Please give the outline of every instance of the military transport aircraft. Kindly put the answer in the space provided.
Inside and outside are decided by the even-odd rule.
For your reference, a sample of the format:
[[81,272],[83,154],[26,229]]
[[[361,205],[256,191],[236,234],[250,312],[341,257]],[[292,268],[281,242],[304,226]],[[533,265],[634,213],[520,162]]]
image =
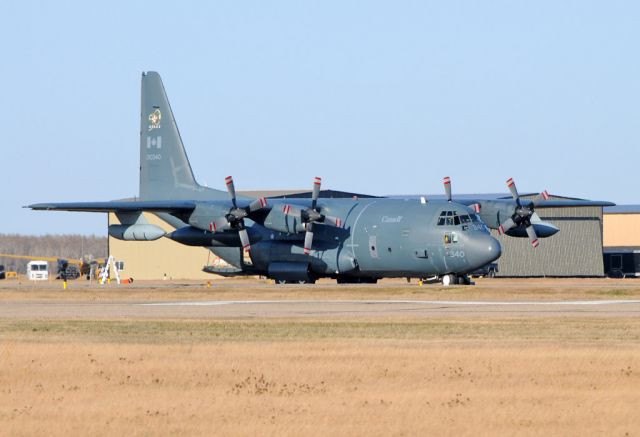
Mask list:
[[[488,226],[515,237],[528,237],[534,247],[538,246],[538,237],[548,237],[558,232],[558,228],[539,219],[534,208],[566,206],[611,205],[607,202],[549,200],[545,192],[535,200],[521,201],[512,178],[507,182],[514,200],[479,200],[453,201],[451,195],[451,179],[444,178],[446,200],[422,200],[379,198],[328,199],[319,197],[321,178],[314,179],[311,199],[253,199],[236,196],[234,181],[230,176],[226,178],[226,192],[202,186],[196,182],[159,74],[155,72],[142,73],[142,90],[139,199],[127,201],[61,203],[45,203],[30,205],[33,210],[59,210],[115,213],[121,224],[109,226],[109,235],[122,240],[149,241],[165,237],[186,245],[206,247],[235,268],[221,273],[243,275],[263,275],[282,283],[291,282],[312,283],[319,277],[333,277],[340,283],[373,283],[384,277],[438,277],[444,284],[469,283],[468,273],[497,259],[501,254],[501,245],[489,234]],[[169,233],[145,219],[143,212],[153,213],[176,229]]]

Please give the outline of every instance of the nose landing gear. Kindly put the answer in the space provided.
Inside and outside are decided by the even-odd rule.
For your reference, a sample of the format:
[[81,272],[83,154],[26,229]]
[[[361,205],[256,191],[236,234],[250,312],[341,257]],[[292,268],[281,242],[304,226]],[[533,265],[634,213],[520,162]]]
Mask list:
[[458,285],[471,285],[472,283],[468,275],[464,275],[446,274],[441,277],[442,284],[443,286]]

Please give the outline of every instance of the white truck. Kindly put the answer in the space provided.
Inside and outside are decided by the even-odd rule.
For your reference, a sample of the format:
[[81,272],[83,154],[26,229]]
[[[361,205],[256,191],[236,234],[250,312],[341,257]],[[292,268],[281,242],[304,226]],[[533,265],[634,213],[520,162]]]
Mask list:
[[35,260],[31,261],[27,264],[27,276],[29,280],[39,281],[40,280],[49,280],[48,261]]

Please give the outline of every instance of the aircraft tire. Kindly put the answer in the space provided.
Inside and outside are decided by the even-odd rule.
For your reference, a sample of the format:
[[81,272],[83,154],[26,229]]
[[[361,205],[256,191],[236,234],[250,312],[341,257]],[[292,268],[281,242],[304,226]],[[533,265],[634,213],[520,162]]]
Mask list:
[[442,276],[442,285],[446,287],[447,286],[454,285],[457,283],[457,279],[455,275],[449,274]]

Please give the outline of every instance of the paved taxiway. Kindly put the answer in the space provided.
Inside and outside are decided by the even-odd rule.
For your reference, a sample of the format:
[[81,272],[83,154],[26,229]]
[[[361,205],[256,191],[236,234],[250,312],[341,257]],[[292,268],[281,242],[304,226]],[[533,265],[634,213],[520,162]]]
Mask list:
[[587,300],[565,301],[460,301],[416,300],[225,300],[205,301],[145,302],[96,302],[68,301],[62,302],[40,301],[17,301],[0,303],[0,318],[31,319],[35,318],[94,319],[132,318],[139,319],[264,318],[379,317],[404,316],[422,317],[455,316],[470,317],[557,317],[572,316],[625,317],[640,316],[640,300]]

